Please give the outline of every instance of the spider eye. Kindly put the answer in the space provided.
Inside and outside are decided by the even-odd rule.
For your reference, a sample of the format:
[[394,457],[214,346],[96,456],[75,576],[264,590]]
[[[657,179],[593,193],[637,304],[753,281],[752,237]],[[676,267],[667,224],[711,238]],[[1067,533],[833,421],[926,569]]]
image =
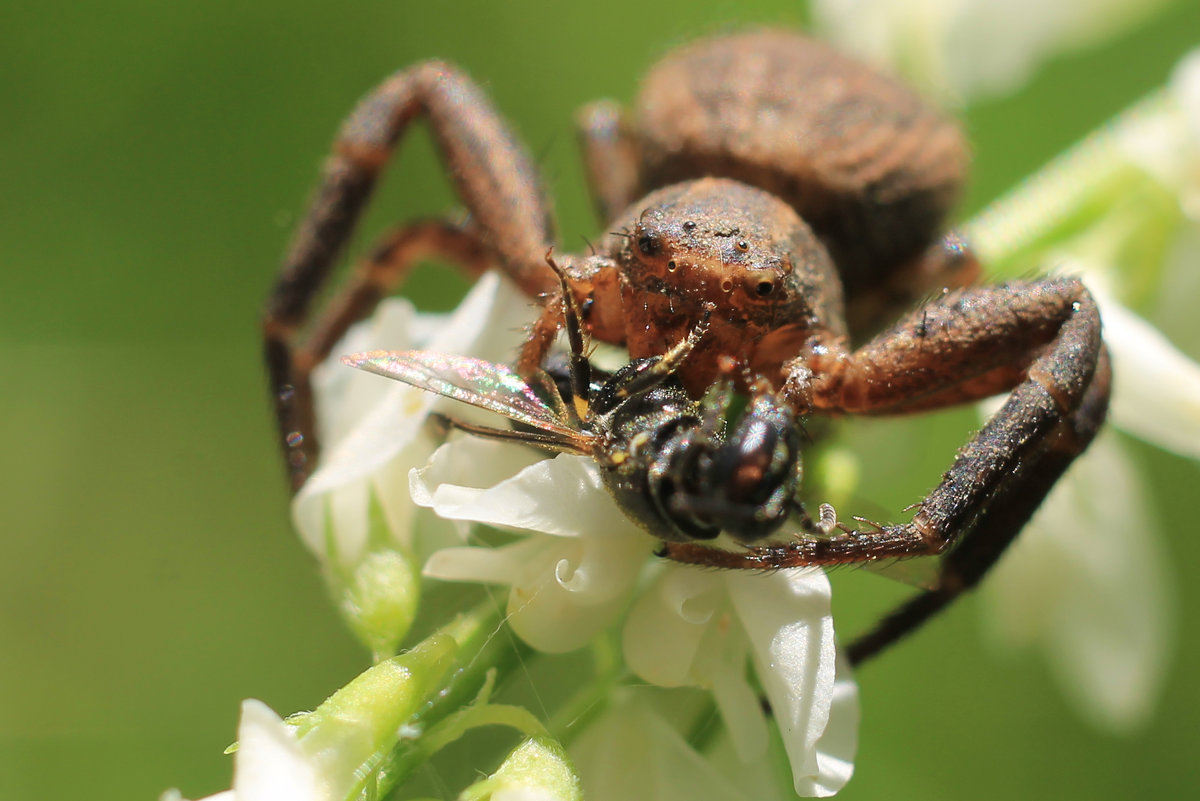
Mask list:
[[660,243],[658,238],[650,234],[643,234],[637,240],[637,246],[641,253],[647,256],[653,256],[660,250]]
[[747,252],[749,249],[749,243],[743,239],[739,239],[735,244],[736,249],[740,252]]
[[764,280],[759,282],[756,286],[755,289],[756,294],[760,297],[765,297],[771,294],[774,290],[774,282]]

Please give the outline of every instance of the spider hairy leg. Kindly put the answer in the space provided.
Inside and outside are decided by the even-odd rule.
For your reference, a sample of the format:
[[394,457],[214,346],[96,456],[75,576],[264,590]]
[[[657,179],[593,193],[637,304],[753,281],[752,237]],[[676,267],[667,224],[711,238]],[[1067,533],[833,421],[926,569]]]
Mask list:
[[[532,297],[552,288],[555,282],[540,259],[553,240],[550,206],[542,194],[533,161],[480,90],[460,70],[433,60],[396,73],[366,96],[343,125],[309,208],[294,235],[262,320],[270,385],[293,490],[299,489],[312,471],[317,454],[308,372],[350,323],[369,312],[384,288],[394,288],[403,278],[417,251],[445,255],[476,273],[492,262],[499,265]],[[295,341],[311,306],[349,240],[380,175],[407,129],[417,118],[427,119],[457,193],[471,214],[471,227],[457,231],[447,223],[419,223],[402,228],[378,249],[321,321],[308,345],[298,347]]]
[[1085,449],[1106,416],[1110,383],[1108,360],[1100,338],[1100,317],[1093,298],[1076,280],[1051,280],[953,292],[936,308],[916,312],[871,344],[842,360],[848,372],[834,376],[835,398],[854,411],[905,411],[984,397],[1003,389],[1013,373],[1019,376],[1006,403],[964,447],[937,487],[925,498],[911,523],[886,525],[874,530],[850,530],[823,539],[802,535],[790,542],[741,552],[719,551],[687,543],[665,543],[661,555],[676,561],[718,567],[766,570],[809,565],[833,565],[899,557],[947,554],[938,587],[897,611],[854,650],[859,662],[910,631],[967,588],[975,584],[1019,531],[1072,460]]
[[614,220],[643,193],[640,158],[637,142],[631,131],[631,123],[623,108],[613,101],[598,101],[584,106],[575,117],[586,172],[594,204],[601,222],[606,224]]
[[851,664],[861,664],[917,628],[981,580],[1028,521],[1072,462],[1088,447],[1105,419],[1111,382],[1111,374],[1106,350],[1102,352],[1096,374],[1078,409],[1061,423],[1052,437],[1053,442],[1036,462],[1025,467],[1023,476],[1007,483],[998,490],[969,533],[941,562],[936,586],[905,603],[884,618],[869,632],[855,639],[846,650]]
[[293,489],[297,491],[314,468],[319,446],[315,433],[311,372],[326,358],[351,325],[369,316],[381,300],[402,283],[417,263],[429,257],[438,257],[458,263],[468,274],[479,275],[490,265],[489,257],[473,230],[441,220],[427,220],[397,227],[386,235],[357,266],[353,275],[331,300],[304,336],[300,320],[289,325],[269,313],[264,321],[265,356],[277,423]]

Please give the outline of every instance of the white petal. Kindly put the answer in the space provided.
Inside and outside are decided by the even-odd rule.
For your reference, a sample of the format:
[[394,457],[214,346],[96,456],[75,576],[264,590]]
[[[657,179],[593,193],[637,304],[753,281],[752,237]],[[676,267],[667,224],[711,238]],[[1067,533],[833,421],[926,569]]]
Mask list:
[[[645,558],[643,551],[629,555],[598,541],[537,535],[499,548],[452,548],[435,552],[425,564],[424,575],[445,580],[476,581],[511,585],[507,611],[509,624],[517,635],[537,650],[553,653],[566,652],[583,646],[614,621],[624,606]],[[580,574],[605,575],[604,582],[574,581]]]
[[[1200,271],[1195,268],[1200,262],[1200,214],[1197,222],[1182,226],[1170,248],[1164,264],[1160,285],[1153,308],[1149,315],[1154,324],[1167,339],[1179,347],[1184,353],[1193,355],[1200,354],[1200,328],[1195,318],[1195,300],[1200,297]],[[1200,192],[1200,176],[1197,176],[1197,191]],[[1197,143],[1200,148],[1200,131],[1197,132]]]
[[284,722],[266,705],[256,700],[250,699],[243,702],[238,734],[238,750],[235,757],[233,791],[237,801],[316,801],[322,797],[314,767],[300,747],[293,728]]
[[434,553],[425,565],[425,575],[450,580],[480,580],[511,585],[508,607],[510,625],[519,636],[539,651],[564,652],[584,645],[620,613],[655,541],[630,523],[603,487],[593,460],[569,454],[536,461],[511,477],[484,488],[437,482],[456,479],[481,484],[494,477],[494,466],[530,450],[468,437],[440,448],[428,468],[412,473],[413,497],[418,504],[430,506],[439,516],[538,533],[528,540],[498,549],[452,548]]
[[1101,295],[1101,307],[1105,330],[1105,340],[1112,356],[1114,381],[1110,413],[1112,422],[1123,429],[1160,447],[1191,458],[1200,458],[1200,366],[1177,349],[1153,327],[1116,303],[1108,302]]
[[[653,549],[654,540],[636,528],[620,510],[604,487],[595,463],[591,458],[569,454],[561,454],[554,458],[538,460],[510,478],[485,488],[446,483],[427,490],[454,467],[436,474],[417,473],[426,488],[423,494],[438,515],[452,519],[469,520],[502,527],[541,532],[564,537],[598,537],[607,540],[632,540],[647,554]],[[472,447],[474,453],[494,453],[481,445]],[[511,451],[513,446],[500,443],[488,443]]]
[[843,659],[839,658],[836,663],[835,681],[827,726],[817,743],[818,775],[802,784],[797,780],[796,791],[802,794],[807,792],[814,796],[825,797],[836,794],[852,778],[857,751],[860,716],[859,692],[850,667]]
[[[424,565],[423,574],[429,577],[443,580],[497,584],[509,586],[536,580],[538,571],[532,568],[548,550],[548,543],[537,537],[531,537],[508,545],[497,547],[457,547],[441,549],[430,556]],[[552,569],[541,572],[548,574],[553,573]]]
[[830,604],[830,586],[823,572],[816,569],[782,570],[765,576],[732,571],[724,575],[733,605],[750,640],[755,666],[777,721],[792,768],[796,791],[802,796],[827,796],[836,793],[850,778],[857,741],[857,690],[851,682],[837,683],[836,650]]
[[717,732],[705,746],[704,755],[712,766],[731,782],[736,784],[744,796],[755,801],[793,801],[797,797],[789,779],[777,761],[775,754],[769,751],[752,761],[743,760],[735,749],[729,731],[723,730]]
[[[293,502],[293,515],[303,540],[318,556],[325,554],[326,497],[331,498],[340,554],[350,563],[359,557],[365,530],[367,484],[389,465],[399,460],[408,462],[402,470],[391,470],[393,477],[425,461],[433,445],[423,435],[426,414],[436,408],[469,415],[470,411],[444,398],[350,368],[332,359],[314,371],[314,388],[325,448],[320,464]],[[528,304],[510,283],[491,272],[479,280],[447,323],[425,344],[429,347],[499,361],[509,360],[519,344],[522,318]],[[404,348],[416,345],[412,312],[403,303],[383,304],[372,325],[355,327],[334,350],[335,354],[371,348]],[[401,526],[406,509],[402,506],[390,509],[389,522]],[[404,491],[403,484],[381,488],[381,497]],[[332,499],[338,490],[354,484],[361,486]]]
[[[410,497],[417,505],[429,508],[434,507],[434,494],[443,484],[471,488],[487,488],[507,480],[524,469],[546,458],[543,454],[531,448],[516,447],[511,444],[473,436],[456,437],[442,445],[434,452],[425,466],[412,469],[409,474]],[[464,517],[455,519],[472,519]]]
[[1200,49],[1196,49],[1180,60],[1173,73],[1166,91],[1149,113],[1137,115],[1118,128],[1118,142],[1130,157],[1163,184],[1177,194],[1181,209],[1192,222],[1200,222]]
[[571,747],[571,755],[577,767],[588,801],[630,801],[634,799],[652,799],[656,801],[749,801],[738,785],[722,776],[706,758],[694,750],[651,706],[648,690],[627,690],[621,692],[613,706],[577,738]]
[[814,0],[813,9],[815,26],[826,36],[859,55],[900,71],[926,91],[946,93],[957,99],[1004,93],[1017,88],[1045,61],[1055,55],[1097,43],[1126,29],[1161,6],[1166,0],[1060,0],[1051,4],[1034,0],[1011,0],[1001,3],[978,0]]
[[[389,386],[385,383],[362,380],[367,376],[360,371],[347,369],[336,359],[330,358],[316,367],[311,378],[318,408],[317,432],[322,442],[335,443],[344,439],[360,420],[386,396]],[[382,301],[369,319],[352,327],[333,349],[332,354],[357,352],[361,349],[405,349],[413,346],[413,325],[418,315],[410,301],[399,298],[389,298]]]
[[732,617],[725,581],[720,574],[692,566],[666,565],[658,578],[637,600],[627,619],[623,632],[623,651],[630,669],[642,679],[662,687],[695,686],[712,692],[720,714],[741,760],[745,762],[760,758],[765,751],[768,740],[767,723],[756,693],[747,680],[746,667],[748,644],[743,631]]
[[664,687],[690,686],[697,682],[693,674],[693,664],[709,623],[726,602],[725,590],[719,575],[713,572],[670,565],[664,568],[658,579],[640,594],[629,614],[623,632],[623,650],[627,664],[634,673],[647,682]]
[[723,722],[739,760],[746,764],[759,759],[766,754],[769,741],[768,722],[758,693],[747,678],[747,657],[750,644],[740,626],[718,622],[709,626],[693,669],[698,685],[711,690]]
[[1158,544],[1152,515],[1134,471],[1112,432],[1102,432],[1087,452],[1057,484],[1049,498],[996,567],[983,588],[992,600],[987,606],[996,633],[1007,643],[1039,643],[1046,651],[1062,686],[1083,713],[1096,723],[1125,732],[1146,720],[1162,682],[1169,641],[1170,580]]
[[[446,484],[430,487],[428,480],[451,471],[453,458],[446,446],[446,457],[438,466],[413,477],[419,504],[426,501],[442,517],[555,535],[568,541],[539,545],[540,558],[516,565],[506,581],[514,587],[513,603],[530,622],[551,612],[551,603],[567,603],[565,609],[616,603],[629,592],[655,542],[628,521],[602,486],[592,459],[569,455],[540,460],[511,477],[485,489]],[[500,443],[463,443],[467,453],[484,455],[496,446],[511,453],[513,446]],[[447,554],[426,565],[425,574],[450,578],[446,564]],[[499,581],[508,571],[493,573]]]
[[[624,608],[642,559],[626,565],[635,569],[628,571],[626,580],[615,586],[616,592],[602,594],[577,592],[570,589],[560,575],[575,570],[586,570],[589,564],[604,559],[592,549],[582,555],[550,552],[543,566],[553,567],[541,573],[550,580],[513,587],[508,600],[508,623],[516,634],[535,649],[549,653],[562,653],[582,647],[592,641],[600,632],[613,624]],[[557,538],[545,538],[553,547],[574,550],[579,544]]]

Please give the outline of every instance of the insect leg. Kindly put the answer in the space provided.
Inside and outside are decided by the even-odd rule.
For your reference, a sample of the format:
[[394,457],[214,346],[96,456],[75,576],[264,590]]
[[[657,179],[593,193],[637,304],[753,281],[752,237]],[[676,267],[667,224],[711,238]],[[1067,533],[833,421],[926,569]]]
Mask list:
[[699,320],[686,337],[653,362],[644,370],[625,382],[616,394],[620,397],[631,397],[646,391],[660,384],[676,372],[699,343],[708,329],[711,314],[715,307],[712,303],[706,305]]
[[[557,303],[561,308],[570,351],[569,369],[571,384],[571,403],[569,408],[577,423],[590,419],[591,365],[587,355],[587,339],[581,320],[580,309],[571,288],[568,275],[554,260],[551,252],[546,252],[545,261],[559,280],[559,289],[557,298],[551,297],[547,303]],[[535,336],[537,328],[535,323],[535,331],[531,333],[531,338]]]

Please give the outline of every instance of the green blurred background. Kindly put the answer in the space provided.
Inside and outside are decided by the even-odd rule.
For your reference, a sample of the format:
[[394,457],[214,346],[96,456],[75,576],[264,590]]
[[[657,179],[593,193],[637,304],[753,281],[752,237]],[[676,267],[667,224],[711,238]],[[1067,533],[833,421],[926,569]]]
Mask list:
[[[340,119],[365,90],[394,68],[432,55],[455,60],[480,79],[544,165],[568,248],[595,232],[574,148],[571,113],[581,102],[604,95],[628,99],[644,66],[673,44],[731,23],[803,21],[803,7],[791,2],[609,2],[585,5],[520,2],[134,2],[9,3],[0,17],[0,209],[0,369],[7,376],[0,415],[3,479],[0,484],[0,799],[151,799],[171,785],[193,798],[227,787],[239,699],[259,697],[281,713],[312,707],[365,666],[368,655],[341,629],[312,561],[293,535],[260,366],[256,317],[282,251]],[[1178,644],[1157,715],[1143,732],[1127,738],[1098,734],[1075,717],[1034,656],[999,658],[982,641],[973,598],[862,673],[864,719],[857,775],[842,797],[904,799],[1197,797],[1200,718],[1200,595],[1183,568],[1198,563],[1193,463],[1134,446],[1158,490],[1155,510],[1173,536],[1165,545],[1178,572]],[[1177,58],[1200,39],[1200,4],[1189,1],[1104,48],[1049,65],[1021,96],[972,108],[964,115],[978,152],[968,211],[996,194],[1166,77]],[[406,145],[366,228],[453,203],[423,133]],[[411,293],[428,306],[447,307],[463,282],[437,269],[423,271]],[[948,461],[955,439],[909,468],[926,487]],[[842,582],[875,604],[893,592],[852,576]],[[841,591],[838,604],[859,619],[858,600]]]

